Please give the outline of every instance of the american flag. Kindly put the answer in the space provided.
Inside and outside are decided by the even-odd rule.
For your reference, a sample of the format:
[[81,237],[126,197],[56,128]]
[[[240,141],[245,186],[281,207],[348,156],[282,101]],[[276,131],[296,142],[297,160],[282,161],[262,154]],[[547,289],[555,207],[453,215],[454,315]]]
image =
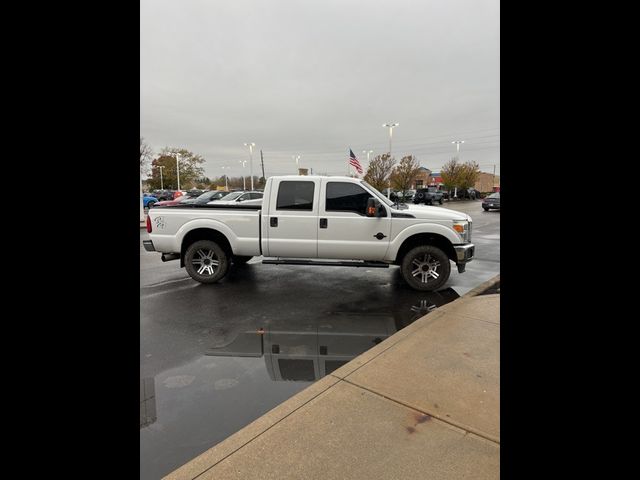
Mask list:
[[350,157],[349,164],[354,167],[359,174],[362,174],[363,172],[362,166],[360,164],[352,150],[350,148]]

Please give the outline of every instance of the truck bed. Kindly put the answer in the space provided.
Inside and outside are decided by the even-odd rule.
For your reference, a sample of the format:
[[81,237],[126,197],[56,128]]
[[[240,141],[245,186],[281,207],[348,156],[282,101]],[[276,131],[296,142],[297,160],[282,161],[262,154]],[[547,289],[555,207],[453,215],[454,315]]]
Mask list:
[[212,229],[223,233],[234,248],[234,255],[252,256],[261,255],[261,215],[262,205],[207,205],[188,204],[182,205],[153,207],[148,213],[151,220],[152,230],[149,236],[157,251],[165,253],[179,253],[185,235],[197,229]]

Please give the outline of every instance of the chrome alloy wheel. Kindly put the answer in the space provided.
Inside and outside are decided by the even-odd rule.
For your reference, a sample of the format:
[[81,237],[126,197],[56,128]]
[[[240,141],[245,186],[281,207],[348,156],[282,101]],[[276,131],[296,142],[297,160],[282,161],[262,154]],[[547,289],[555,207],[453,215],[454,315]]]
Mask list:
[[423,256],[417,257],[411,262],[412,269],[411,274],[423,283],[428,283],[432,277],[435,281],[440,275],[438,269],[441,264],[435,257],[427,253],[426,252]]
[[214,274],[219,265],[219,261],[216,256],[213,250],[212,250],[202,248],[197,250],[197,251],[193,258],[192,263],[194,269],[196,269],[198,274],[203,275],[208,275],[210,276]]

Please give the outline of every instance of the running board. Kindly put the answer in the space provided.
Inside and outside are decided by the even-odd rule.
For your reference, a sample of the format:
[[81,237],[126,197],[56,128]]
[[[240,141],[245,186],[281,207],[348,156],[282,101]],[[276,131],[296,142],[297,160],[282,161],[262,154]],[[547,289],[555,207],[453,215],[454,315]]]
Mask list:
[[321,266],[359,267],[376,268],[389,268],[389,264],[382,262],[352,261],[323,261],[313,260],[291,259],[285,259],[278,258],[274,259],[263,259],[262,264],[285,265],[298,265]]

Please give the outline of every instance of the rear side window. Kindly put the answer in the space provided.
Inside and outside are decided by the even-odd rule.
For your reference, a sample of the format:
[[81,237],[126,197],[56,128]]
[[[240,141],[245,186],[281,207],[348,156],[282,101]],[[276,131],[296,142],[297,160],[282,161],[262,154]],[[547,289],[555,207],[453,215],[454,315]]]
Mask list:
[[259,199],[263,198],[263,193],[251,193],[250,195],[251,199]]
[[371,195],[360,186],[352,183],[336,182],[327,182],[326,205],[325,211],[344,211],[357,213],[361,215],[366,215],[367,202]]
[[313,208],[313,199],[315,186],[315,182],[305,181],[282,181],[279,186],[276,208],[278,210],[294,210],[311,211]]

